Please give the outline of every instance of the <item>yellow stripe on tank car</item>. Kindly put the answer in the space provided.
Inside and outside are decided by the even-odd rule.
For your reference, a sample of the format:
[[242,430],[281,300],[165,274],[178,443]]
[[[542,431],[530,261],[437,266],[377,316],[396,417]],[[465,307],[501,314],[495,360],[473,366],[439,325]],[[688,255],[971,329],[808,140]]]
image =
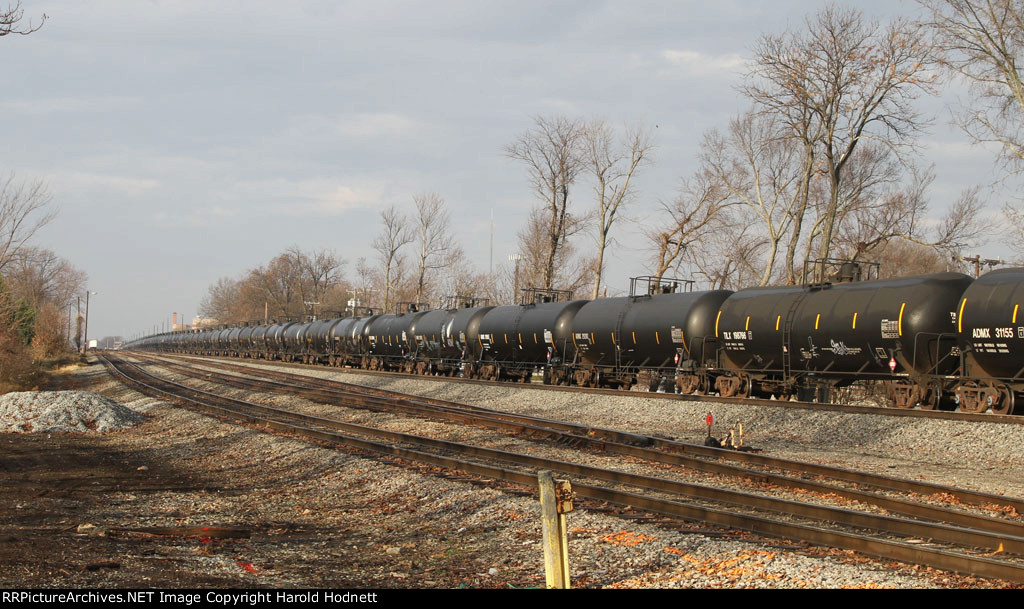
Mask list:
[[855,312],[853,316],[852,323],[852,329],[856,330],[856,324],[858,313]]
[[899,336],[902,336],[902,318],[906,303],[904,302],[901,306],[898,321],[898,330]]
[[964,298],[962,301],[957,318],[958,322],[958,333],[962,333],[962,323],[963,313],[967,298]]
[[1014,310],[1012,319],[1012,323],[1017,323],[1017,317],[1019,306],[1019,304],[1016,304]]
[[780,326],[781,319],[781,315],[780,315],[778,316],[777,317],[776,325],[775,327],[776,331],[778,331]]
[[817,314],[815,324],[815,330],[819,330],[820,315],[821,314]]
[[745,331],[749,331],[749,328],[750,316],[747,316],[746,319],[745,327]]
[[655,332],[656,344],[659,345],[660,345],[660,340],[659,336],[658,331]]
[[719,335],[719,323],[722,312],[721,310],[720,310],[717,317],[716,316],[715,334],[717,338]]
[[632,338],[635,346],[637,343],[636,338],[635,331],[632,332]]
[[538,334],[534,333],[533,336],[535,340],[535,344],[539,344],[538,340],[537,335]]
[[611,336],[612,344],[614,345],[616,344],[615,337],[615,333],[613,332],[611,332]]

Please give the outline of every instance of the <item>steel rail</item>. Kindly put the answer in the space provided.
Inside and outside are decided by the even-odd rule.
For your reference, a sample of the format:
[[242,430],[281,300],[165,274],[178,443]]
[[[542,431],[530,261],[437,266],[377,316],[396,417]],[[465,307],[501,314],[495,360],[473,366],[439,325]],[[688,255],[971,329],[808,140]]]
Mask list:
[[[320,379],[234,363],[204,361],[202,365],[252,374],[254,370],[294,383],[300,377],[303,382],[329,389],[354,391],[401,399],[409,403],[417,402],[476,412],[485,412],[494,417],[520,424],[529,424],[571,434],[573,437],[605,440],[612,445],[609,449],[623,454],[656,460],[665,463],[705,469],[710,472],[727,474],[735,470],[726,465],[709,462],[703,459],[736,461],[753,466],[825,477],[893,492],[927,495],[948,495],[964,503],[982,506],[1005,506],[1024,514],[1024,499],[926,482],[747,452],[714,448],[656,437],[537,417],[511,414],[480,407],[324,379]],[[743,475],[772,477],[780,475],[742,468]],[[797,478],[778,477],[779,483],[789,485],[807,483]],[[657,451],[643,451],[637,446],[646,446]],[[196,358],[172,357],[194,362]]]
[[[322,369],[326,368],[343,373],[399,377],[437,382],[465,383],[508,388],[513,386],[545,391],[580,392],[592,394],[645,399],[672,400],[686,402],[711,402],[727,404],[769,406],[806,410],[828,411],[857,414],[872,414],[885,416],[980,422],[1020,425],[1024,424],[1024,416],[937,410],[927,410],[872,406],[864,406],[756,398],[726,397],[713,395],[679,394],[571,386],[546,385],[538,383],[516,383],[509,381],[493,381],[460,377],[443,377],[392,371],[369,370],[360,368],[330,367],[320,364],[308,364],[270,360],[260,360],[266,363],[285,367]],[[211,358],[221,360],[239,360],[235,357],[189,354],[193,357]],[[162,355],[171,355],[166,352],[158,352]]]
[[[746,530],[760,534],[861,551],[870,555],[986,577],[1024,583],[1024,564],[1002,561],[908,543],[796,523],[776,521],[759,516],[739,513],[581,483],[573,483],[577,495],[686,519]],[[494,454],[506,458],[526,458],[528,463],[545,468],[578,470],[592,476],[602,470],[614,481],[645,487],[630,474],[553,461],[443,441],[342,423],[215,395],[156,377],[135,367],[137,372],[161,384],[198,397],[180,396],[133,378],[106,359],[105,364],[119,378],[128,379],[132,385],[141,386],[149,392],[171,397],[175,401],[184,400],[203,409],[212,409],[224,415],[288,432],[395,456],[532,486],[536,480],[535,475],[353,437],[345,434],[299,426],[297,422],[336,425],[343,429],[354,428],[360,433],[369,433],[398,442],[411,442],[454,450],[466,449],[475,454]],[[932,534],[957,536],[969,545],[979,540],[979,532],[949,527],[856,513],[856,518],[905,523],[914,535],[928,527]],[[286,423],[239,411],[238,407],[297,421]],[[814,506],[815,510],[829,510],[838,515],[850,511]],[[1020,544],[1024,539],[1004,539],[1004,543]],[[790,502],[800,506],[807,506],[799,502]],[[885,526],[871,528],[886,530]]]
[[[379,412],[392,412],[398,410],[418,416],[436,418],[527,435],[532,438],[539,436],[557,441],[561,439],[596,450],[621,454],[739,478],[754,479],[760,482],[839,496],[851,500],[874,505],[892,512],[1010,536],[1024,536],[1024,524],[983,515],[969,513],[815,481],[755,471],[732,465],[716,463],[682,455],[666,455],[656,450],[627,446],[522,423],[512,423],[480,413],[472,415],[439,407],[433,409],[405,400],[365,400],[365,396],[349,391],[329,389],[312,389],[270,380],[249,378],[219,373],[211,373],[183,364],[163,361],[158,358],[145,357],[143,361],[157,362],[173,370],[178,370],[190,378],[207,381],[216,378],[219,383],[238,388],[295,395],[330,405],[338,405],[339,400],[354,400],[343,402],[343,406],[370,409]],[[293,380],[300,382],[306,377],[299,377]]]

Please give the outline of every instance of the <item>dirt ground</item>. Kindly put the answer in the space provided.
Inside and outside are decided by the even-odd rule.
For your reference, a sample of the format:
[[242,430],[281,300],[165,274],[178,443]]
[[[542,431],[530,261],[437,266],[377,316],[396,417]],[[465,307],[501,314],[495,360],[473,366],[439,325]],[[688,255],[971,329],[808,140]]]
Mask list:
[[[335,447],[326,447],[221,421],[144,397],[110,380],[96,364],[60,378],[50,389],[81,389],[98,392],[144,412],[146,422],[125,430],[104,433],[0,434],[0,588],[517,588],[544,587],[539,505],[527,489],[503,486],[500,490],[469,477]],[[878,563],[848,553],[763,544],[738,531],[674,530],[581,510],[571,516],[570,542],[574,587],[988,587],[989,583],[914,567]]]
[[[174,407],[158,404],[147,411],[147,422],[130,429],[108,433],[0,434],[0,588],[92,587],[221,588],[288,587],[337,588],[471,587],[526,587],[544,585],[540,558],[530,564],[493,554],[493,523],[465,524],[466,513],[480,510],[479,488],[438,478],[438,496],[455,502],[435,508],[420,505],[426,498],[405,493],[406,481],[432,472],[403,472],[385,461],[224,423]],[[89,380],[59,387],[97,391],[126,402],[140,397],[94,372]],[[508,496],[493,490],[494,501],[506,502]],[[195,527],[220,527],[203,533]]]

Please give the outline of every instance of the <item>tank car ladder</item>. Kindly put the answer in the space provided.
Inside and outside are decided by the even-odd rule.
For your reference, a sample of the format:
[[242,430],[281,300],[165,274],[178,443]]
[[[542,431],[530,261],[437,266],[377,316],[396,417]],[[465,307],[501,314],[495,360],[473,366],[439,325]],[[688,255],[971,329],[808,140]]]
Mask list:
[[792,363],[791,361],[793,348],[792,339],[792,332],[795,312],[810,291],[806,287],[803,292],[796,298],[792,302],[786,314],[783,326],[783,379],[784,383],[789,383],[792,379]]
[[626,310],[621,310],[618,315],[615,326],[615,332],[619,335],[619,340],[612,345],[615,347],[614,354],[615,375],[618,376],[621,372],[621,344],[624,339],[622,332],[622,324],[623,320],[626,315]]

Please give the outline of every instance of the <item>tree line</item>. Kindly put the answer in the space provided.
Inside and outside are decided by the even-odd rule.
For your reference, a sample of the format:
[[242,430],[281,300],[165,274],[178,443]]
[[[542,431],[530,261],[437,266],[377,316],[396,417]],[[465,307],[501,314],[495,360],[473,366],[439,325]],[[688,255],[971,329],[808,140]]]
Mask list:
[[73,341],[80,347],[82,338],[83,317],[77,314],[72,322],[69,306],[75,296],[82,293],[87,279],[86,274],[52,251],[30,245],[32,237],[55,217],[51,197],[41,181],[21,180],[12,174],[0,179],[0,393],[28,386],[37,373],[41,363],[68,353]]
[[[920,0],[926,19],[871,20],[856,9],[829,4],[786,32],[764,34],[754,43],[748,69],[736,89],[745,108],[725,125],[709,129],[700,140],[696,172],[682,178],[677,193],[659,202],[658,212],[643,219],[651,275],[687,274],[714,288],[802,283],[808,261],[833,258],[882,263],[882,276],[964,269],[961,252],[982,238],[1003,239],[1019,254],[1024,254],[1024,218],[1016,195],[1002,207],[997,227],[983,223],[982,186],[967,187],[939,219],[931,215],[933,171],[920,156],[920,138],[934,120],[917,109],[920,98],[938,94],[953,82],[965,83],[973,91],[970,104],[956,109],[960,127],[974,142],[1000,144],[1006,173],[1013,176],[1024,167],[1024,87],[1016,64],[1024,45],[1024,3],[1019,0]],[[524,165],[539,201],[520,236],[520,249],[529,270],[525,280],[545,288],[586,289],[592,298],[601,294],[604,264],[613,232],[636,196],[636,175],[653,160],[650,130],[639,126],[616,130],[603,122],[544,116],[506,148],[506,155]],[[591,233],[595,246],[586,253],[574,253],[573,235]],[[573,206],[581,185],[590,187],[590,206]]]

